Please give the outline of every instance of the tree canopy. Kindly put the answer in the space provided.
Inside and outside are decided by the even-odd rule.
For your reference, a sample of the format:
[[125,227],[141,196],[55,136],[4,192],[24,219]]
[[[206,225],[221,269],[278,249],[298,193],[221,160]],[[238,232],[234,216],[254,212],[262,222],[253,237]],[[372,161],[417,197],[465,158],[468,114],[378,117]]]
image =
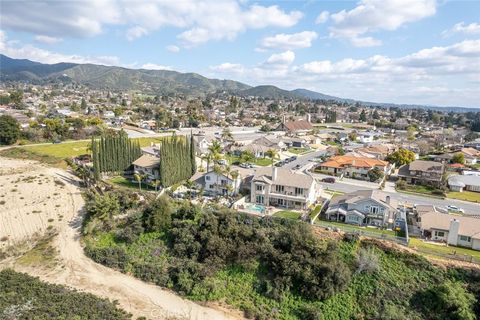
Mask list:
[[20,126],[17,120],[11,116],[7,115],[2,115],[0,118],[0,144],[10,145],[15,143],[18,139],[20,135]]

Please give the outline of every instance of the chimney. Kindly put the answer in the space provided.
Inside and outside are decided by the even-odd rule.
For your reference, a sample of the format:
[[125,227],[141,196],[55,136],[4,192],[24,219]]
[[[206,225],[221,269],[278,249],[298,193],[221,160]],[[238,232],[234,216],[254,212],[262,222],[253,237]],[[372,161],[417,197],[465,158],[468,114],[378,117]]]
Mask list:
[[449,230],[447,239],[447,243],[450,245],[455,245],[455,247],[458,243],[458,235],[459,231],[460,221],[456,219],[452,219],[454,220],[451,220]]
[[277,177],[277,167],[274,166],[272,169],[272,181],[275,181]]
[[391,201],[390,196],[386,196],[386,201],[385,202],[390,205],[390,199]]

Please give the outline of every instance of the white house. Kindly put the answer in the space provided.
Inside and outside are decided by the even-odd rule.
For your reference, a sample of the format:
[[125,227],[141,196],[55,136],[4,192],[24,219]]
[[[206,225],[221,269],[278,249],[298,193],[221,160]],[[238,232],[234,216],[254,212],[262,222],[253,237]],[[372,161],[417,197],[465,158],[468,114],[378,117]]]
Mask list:
[[448,178],[448,185],[450,189],[450,190],[459,192],[466,191],[480,192],[480,176],[474,175],[453,175]]
[[259,168],[252,177],[250,186],[251,192],[250,200],[254,203],[269,206],[274,206],[292,209],[306,209],[311,205],[315,203],[320,194],[321,187],[312,176],[280,168],[274,167],[272,168]]
[[376,136],[372,133],[366,132],[367,133],[362,133],[357,136],[357,140],[362,143],[372,143],[374,140],[374,136]]
[[142,156],[133,162],[134,168],[134,172],[141,175],[145,175],[145,182],[152,182],[160,178],[159,170],[160,164],[160,158],[147,154],[143,154]]
[[426,238],[436,241],[445,242],[450,245],[466,247],[476,250],[480,250],[480,219],[471,217],[452,215],[432,212],[421,215],[419,218],[420,227],[423,234]]
[[239,191],[241,182],[241,176],[238,174],[236,178],[230,177],[222,173],[217,173],[213,171],[204,174],[203,178],[197,179],[197,183],[203,184],[205,189],[204,189],[207,194],[214,195],[237,195]]

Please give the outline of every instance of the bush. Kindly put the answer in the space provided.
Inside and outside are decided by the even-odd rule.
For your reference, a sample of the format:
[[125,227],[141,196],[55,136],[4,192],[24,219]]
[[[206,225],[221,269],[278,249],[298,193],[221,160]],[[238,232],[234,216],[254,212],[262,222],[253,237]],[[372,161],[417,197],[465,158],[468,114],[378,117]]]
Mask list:
[[373,273],[379,271],[380,265],[379,258],[372,247],[368,248],[360,248],[357,254],[356,259],[357,273]]
[[85,254],[89,257],[96,262],[107,266],[121,271],[125,271],[127,266],[129,262],[129,257],[125,251],[125,249],[121,247],[94,248],[86,246],[85,250]]

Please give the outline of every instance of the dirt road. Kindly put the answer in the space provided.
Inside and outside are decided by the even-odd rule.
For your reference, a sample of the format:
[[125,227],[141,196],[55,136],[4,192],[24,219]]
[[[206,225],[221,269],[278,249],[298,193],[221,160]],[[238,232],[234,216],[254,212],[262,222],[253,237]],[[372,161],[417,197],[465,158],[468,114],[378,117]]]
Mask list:
[[[183,319],[238,319],[239,317],[215,309],[204,307],[180,297],[171,292],[100,265],[91,260],[84,255],[80,240],[81,212],[84,202],[77,184],[77,178],[61,169],[46,168],[42,166],[35,167],[30,162],[23,168],[28,168],[28,175],[43,174],[42,179],[50,178],[63,181],[62,195],[61,210],[63,217],[54,227],[59,231],[53,245],[58,251],[58,266],[52,270],[39,267],[26,266],[12,261],[4,261],[3,266],[12,266],[15,270],[25,272],[39,277],[43,280],[68,286],[119,302],[120,307],[131,313],[136,317],[143,316],[149,319],[164,319],[170,317],[177,317]],[[23,230],[28,223],[19,224],[14,216],[3,215],[2,224],[14,225],[18,235],[27,236],[34,229]],[[34,195],[28,188],[18,185],[18,191],[12,201],[30,201]],[[9,165],[16,167],[15,171],[9,171],[15,175],[22,166],[22,161],[18,160],[14,163],[9,160]],[[2,172],[0,179],[4,180],[9,176],[8,172]],[[56,189],[50,185],[44,187],[54,194]],[[0,158],[0,163],[5,164],[7,160]],[[28,221],[29,215],[24,218]],[[18,236],[17,241],[22,240]],[[0,229],[4,226],[0,225]]]

